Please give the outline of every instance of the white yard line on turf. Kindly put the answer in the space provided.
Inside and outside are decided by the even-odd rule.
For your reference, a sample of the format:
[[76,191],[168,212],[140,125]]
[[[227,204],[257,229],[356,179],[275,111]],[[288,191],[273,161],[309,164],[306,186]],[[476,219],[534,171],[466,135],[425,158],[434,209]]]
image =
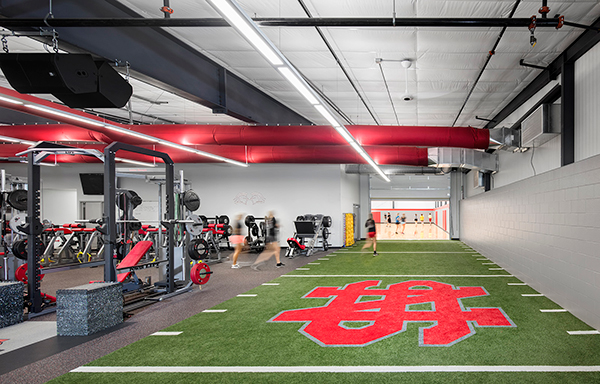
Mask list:
[[206,313],[222,313],[228,311],[225,309],[218,309],[212,310],[208,309],[201,312]]
[[303,271],[307,271],[311,269],[309,268],[296,268],[296,270]]
[[[391,251],[380,251],[377,253],[383,253],[398,254],[396,253],[405,254],[453,254],[472,253],[473,251],[466,252],[460,251],[449,252],[439,251],[412,251],[414,252],[408,251],[400,251],[402,252],[396,251],[397,252]],[[336,251],[337,254],[346,254],[346,253],[350,254],[359,253],[357,254],[364,253],[368,253],[371,251]],[[479,256],[481,255],[476,255]]]
[[307,265],[320,265],[320,263],[312,262],[311,263],[307,263]]
[[149,336],[176,336],[184,332],[180,331],[160,331],[152,334]]
[[281,284],[277,283],[263,283],[260,285],[269,286],[277,286]]
[[437,275],[433,274],[419,275],[386,275],[382,274],[368,275],[363,274],[347,275],[297,275],[288,274],[280,276],[283,278],[289,277],[298,278],[327,278],[340,277],[344,278],[349,277],[370,278],[391,277],[469,277],[480,278],[511,277],[515,276],[507,274],[505,275]]
[[520,296],[527,297],[542,297],[545,295],[543,294],[523,294]]
[[600,334],[600,331],[596,330],[590,330],[586,331],[568,331],[566,332],[570,335],[591,335]]
[[540,309],[540,312],[547,313],[552,313],[569,312],[565,309]]
[[238,294],[237,297],[255,297],[258,295],[256,294]]
[[525,286],[528,284],[524,283],[507,283],[507,285],[514,286]]
[[537,365],[528,366],[524,365],[499,365],[477,366],[459,366],[454,366],[153,366],[83,366],[72,370],[73,373],[129,373],[133,372],[166,373],[304,373],[319,372],[342,373],[388,373],[419,372],[423,373],[432,372],[600,372],[600,366],[569,366]]

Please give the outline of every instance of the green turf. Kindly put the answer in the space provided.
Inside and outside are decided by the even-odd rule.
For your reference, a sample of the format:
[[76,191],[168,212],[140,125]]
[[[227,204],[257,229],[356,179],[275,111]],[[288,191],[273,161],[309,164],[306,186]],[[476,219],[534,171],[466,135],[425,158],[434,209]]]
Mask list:
[[[308,265],[311,271],[294,271],[275,280],[279,286],[259,286],[249,291],[254,297],[236,297],[212,308],[228,310],[224,313],[201,313],[165,329],[169,331],[183,331],[181,335],[168,337],[150,336],[95,361],[89,365],[98,366],[276,366],[449,365],[600,365],[600,336],[569,336],[568,330],[587,330],[592,329],[569,313],[541,313],[540,309],[560,308],[546,297],[521,297],[523,293],[537,293],[528,286],[510,286],[506,283],[520,281],[504,271],[491,271],[478,260],[475,252],[434,254],[398,252],[462,252],[461,243],[453,241],[404,241],[381,243],[377,250],[385,252],[378,256],[354,253],[361,245],[337,252],[314,265]],[[432,280],[460,287],[482,286],[490,295],[463,299],[463,307],[501,307],[517,327],[476,327],[474,335],[448,347],[419,346],[419,327],[429,327],[432,323],[409,323],[405,331],[363,347],[323,347],[299,332],[303,322],[277,323],[267,321],[284,310],[322,306],[330,299],[301,298],[317,286],[340,286],[366,280],[382,281],[378,288],[409,280]],[[130,377],[134,382],[166,380],[170,382],[187,382],[198,379],[210,382],[371,382],[377,376],[377,382],[499,382],[600,382],[600,373],[480,373],[332,374],[309,373],[303,374],[205,374],[199,375],[177,374],[126,374],[120,375],[71,373],[56,380],[56,382],[79,382],[93,378],[95,382],[128,382],[122,377]],[[360,275],[506,275],[499,277],[332,277],[345,274]],[[411,310],[429,310],[424,303]],[[299,277],[299,275],[316,275],[320,277]]]

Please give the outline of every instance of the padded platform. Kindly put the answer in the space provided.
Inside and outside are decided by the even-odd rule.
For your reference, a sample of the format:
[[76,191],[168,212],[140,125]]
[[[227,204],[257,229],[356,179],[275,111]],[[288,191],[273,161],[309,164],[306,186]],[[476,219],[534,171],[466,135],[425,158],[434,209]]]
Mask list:
[[298,249],[303,250],[307,247],[306,246],[299,243],[297,239],[293,238],[288,238],[287,241],[290,246]]
[[[134,247],[127,255],[117,267],[120,268],[132,267],[138,264],[139,262],[154,243],[151,241],[139,241]],[[129,271],[130,272],[120,273],[117,276],[117,281],[122,283],[133,272]]]

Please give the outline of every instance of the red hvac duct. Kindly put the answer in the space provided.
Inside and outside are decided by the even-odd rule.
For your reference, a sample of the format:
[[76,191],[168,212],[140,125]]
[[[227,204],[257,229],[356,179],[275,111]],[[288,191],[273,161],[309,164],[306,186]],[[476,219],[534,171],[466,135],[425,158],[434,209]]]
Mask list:
[[[345,145],[349,145],[329,126],[235,126],[213,125],[137,125],[130,128],[135,131],[159,138],[189,145],[239,145],[258,146]],[[363,146],[394,145],[432,147],[449,147],[487,149],[489,144],[489,130],[464,127],[367,126],[347,126],[347,128]],[[45,125],[9,126],[0,127],[0,135],[10,136],[18,131],[18,138],[33,141],[95,141],[107,143],[114,141],[121,141],[136,145],[149,144],[145,140],[111,131],[102,133],[67,124],[51,124]]]
[[[255,146],[246,148],[242,146],[198,146],[197,149],[223,156],[242,162],[255,163],[295,163],[318,164],[343,164],[366,163],[352,148],[346,146],[325,146],[311,147],[289,146],[284,147],[272,146]],[[370,156],[379,164],[394,164],[420,166],[428,166],[427,148],[388,146],[379,146],[377,147],[365,147]],[[175,163],[207,163],[219,161],[185,151],[175,150],[170,147],[158,145],[145,145],[140,147],[148,148],[167,153]],[[96,158],[89,156],[56,155],[56,162],[78,163],[99,162]],[[0,145],[0,157],[14,157],[16,153],[26,150],[29,146],[13,144]],[[119,153],[116,156],[152,163],[153,159],[147,156],[128,152]],[[79,148],[96,149],[103,152],[105,145],[78,145]],[[54,155],[49,158],[54,162]]]

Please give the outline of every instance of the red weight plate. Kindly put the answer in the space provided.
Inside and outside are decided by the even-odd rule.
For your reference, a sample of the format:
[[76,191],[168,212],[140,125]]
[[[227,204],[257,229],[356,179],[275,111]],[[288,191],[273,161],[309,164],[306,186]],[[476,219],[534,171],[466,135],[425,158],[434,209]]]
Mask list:
[[193,266],[190,273],[191,280],[196,284],[201,285],[205,284],[209,281],[211,272],[209,266],[205,263],[198,263]]

